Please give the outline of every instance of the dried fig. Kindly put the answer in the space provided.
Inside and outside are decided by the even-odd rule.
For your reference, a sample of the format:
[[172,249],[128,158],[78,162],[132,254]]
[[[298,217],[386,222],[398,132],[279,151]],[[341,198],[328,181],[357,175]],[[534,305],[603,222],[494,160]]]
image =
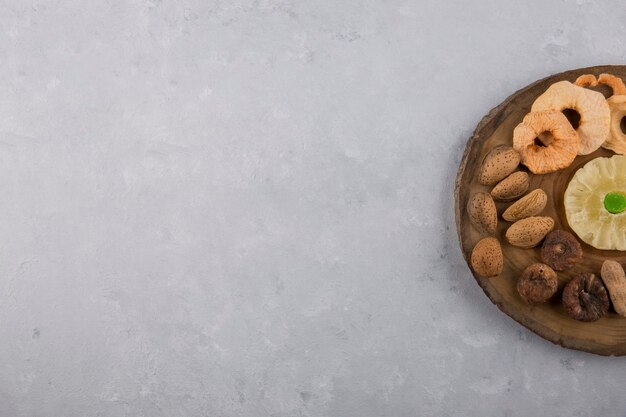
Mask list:
[[598,320],[608,312],[609,306],[609,297],[606,289],[601,279],[592,273],[583,273],[574,277],[571,281],[566,284],[563,291],[562,300],[566,313],[571,317],[580,321],[590,322]]
[[557,271],[564,271],[569,269],[582,260],[583,256],[582,247],[575,237],[569,232],[562,230],[556,230],[549,233],[546,237],[541,250],[541,257],[542,261]]
[[517,283],[517,290],[522,299],[529,304],[537,304],[547,302],[556,292],[558,288],[558,281],[556,272],[547,265],[540,263],[536,263],[531,265],[524,270]]

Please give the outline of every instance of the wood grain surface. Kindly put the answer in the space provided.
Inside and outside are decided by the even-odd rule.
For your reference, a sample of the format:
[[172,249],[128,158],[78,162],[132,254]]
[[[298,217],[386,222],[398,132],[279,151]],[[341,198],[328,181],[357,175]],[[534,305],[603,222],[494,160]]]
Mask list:
[[[575,275],[581,272],[593,272],[599,275],[602,262],[606,259],[612,259],[626,265],[626,252],[597,250],[581,241],[584,252],[584,260],[570,271],[559,273],[560,290],[550,303],[531,307],[522,301],[516,290],[517,279],[528,265],[540,261],[540,248],[522,249],[509,245],[504,237],[505,231],[512,224],[501,219],[501,214],[511,203],[496,203],[499,215],[496,236],[501,241],[504,258],[504,268],[502,274],[494,278],[484,278],[474,275],[478,283],[492,302],[505,313],[524,326],[546,339],[567,348],[580,350],[602,355],[626,355],[626,319],[619,316],[612,311],[605,317],[596,322],[588,323],[576,321],[565,314],[561,301],[561,288]],[[457,174],[455,194],[457,231],[464,256],[468,264],[473,247],[482,236],[471,226],[466,210],[468,199],[474,193],[480,191],[490,191],[491,187],[480,185],[477,181],[477,173],[484,156],[494,147],[501,144],[512,145],[512,130],[530,110],[532,103],[552,83],[563,80],[574,82],[579,75],[587,73],[598,75],[605,72],[626,78],[626,66],[598,66],[573,70],[554,75],[538,81],[513,94],[483,118],[468,142]],[[544,175],[531,175],[530,190],[541,187],[548,195],[548,205],[541,215],[552,216],[555,220],[555,229],[571,230],[567,224],[563,202],[564,192],[574,173],[588,161],[599,156],[612,156],[612,152],[601,149],[589,155],[578,156],[570,167],[555,173]],[[610,90],[602,85],[595,89],[609,96]]]

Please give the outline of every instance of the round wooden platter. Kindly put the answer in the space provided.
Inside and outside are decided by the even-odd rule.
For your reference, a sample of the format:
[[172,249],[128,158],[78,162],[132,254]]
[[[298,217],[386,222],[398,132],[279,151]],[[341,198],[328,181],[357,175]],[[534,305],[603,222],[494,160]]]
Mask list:
[[[540,246],[532,249],[522,249],[509,245],[504,237],[506,229],[512,224],[501,219],[501,214],[510,203],[496,203],[499,217],[496,237],[501,241],[504,258],[504,270],[498,277],[484,278],[473,274],[478,283],[492,302],[505,313],[524,326],[546,339],[564,347],[604,355],[626,355],[626,319],[619,316],[612,310],[607,316],[593,323],[579,322],[567,316],[561,303],[561,292],[565,283],[580,272],[592,272],[599,275],[602,262],[606,259],[612,259],[626,266],[626,252],[598,250],[581,242],[584,253],[584,260],[569,271],[558,273],[560,284],[559,291],[550,303],[534,306],[530,306],[521,300],[516,290],[517,279],[528,265],[540,261]],[[594,74],[611,73],[626,80],[626,66],[598,66],[573,70],[550,76],[534,83],[513,94],[483,118],[468,142],[457,174],[455,191],[457,231],[464,256],[468,264],[473,247],[482,237],[470,223],[466,209],[469,197],[479,191],[489,192],[491,187],[480,185],[477,180],[477,173],[484,156],[494,147],[501,144],[512,145],[512,130],[530,110],[533,101],[553,83],[562,80],[574,81],[580,75],[590,73]],[[531,176],[530,189],[542,188],[548,194],[548,203],[541,215],[552,217],[555,221],[555,228],[572,232],[566,221],[563,202],[563,196],[568,183],[576,171],[592,158],[614,155],[609,151],[601,149],[589,155],[578,156],[570,167],[552,174]],[[611,91],[605,87],[594,88],[607,96]]]

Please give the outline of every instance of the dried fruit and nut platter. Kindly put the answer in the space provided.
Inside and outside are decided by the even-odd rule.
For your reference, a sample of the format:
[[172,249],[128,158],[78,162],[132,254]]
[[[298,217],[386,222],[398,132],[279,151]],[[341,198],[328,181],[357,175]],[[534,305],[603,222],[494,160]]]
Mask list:
[[468,142],[456,179],[456,216],[459,238],[464,255],[477,281],[491,301],[512,318],[546,339],[565,347],[605,355],[626,355],[626,162],[626,66],[601,66],[568,71],[538,81],[515,93],[484,117]]

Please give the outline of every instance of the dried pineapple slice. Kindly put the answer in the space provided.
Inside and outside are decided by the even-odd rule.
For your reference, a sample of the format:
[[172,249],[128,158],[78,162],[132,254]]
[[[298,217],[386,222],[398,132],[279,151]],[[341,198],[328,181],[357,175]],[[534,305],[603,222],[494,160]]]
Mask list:
[[[626,251],[626,210],[620,212],[616,207],[623,207],[614,200],[620,200],[620,196],[626,197],[626,156],[617,155],[609,158],[600,157],[592,160],[577,171],[571,180],[565,192],[564,201],[566,216],[570,227],[584,242],[598,249]],[[613,214],[609,210],[618,212]]]

